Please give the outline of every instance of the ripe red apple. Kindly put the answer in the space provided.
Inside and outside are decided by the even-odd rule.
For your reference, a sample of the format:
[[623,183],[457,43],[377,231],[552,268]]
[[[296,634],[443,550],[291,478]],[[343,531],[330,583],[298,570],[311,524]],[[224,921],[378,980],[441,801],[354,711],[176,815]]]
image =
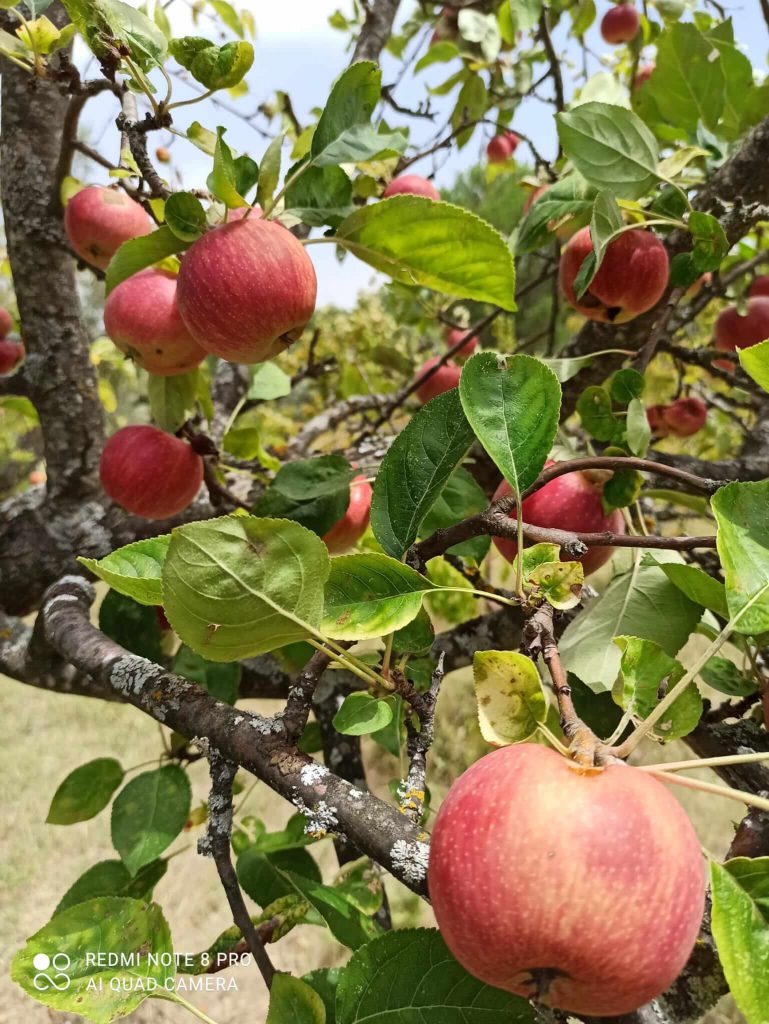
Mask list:
[[504,136],[509,142],[511,146],[511,152],[514,153],[518,147],[522,139],[513,131],[505,131]]
[[670,433],[670,428],[665,417],[666,406],[659,404],[647,407],[646,412],[650,429],[655,436],[664,437]]
[[64,220],[65,231],[71,247],[81,259],[101,269],[106,269],[113,255],[124,242],[152,232],[152,225],[147,214],[141,206],[119,189],[91,186],[80,191],[70,199],[65,209]]
[[679,398],[664,409],[664,419],[669,428],[670,432],[679,437],[686,437],[694,435],[704,426],[707,418],[707,407],[703,401],[697,397]]
[[382,194],[382,198],[389,198],[394,195],[411,194],[425,197],[435,201],[440,200],[440,193],[433,183],[418,175],[408,174],[394,178],[387,186]]
[[190,247],[183,258],[177,285],[177,302],[183,320],[192,336],[206,352],[236,363],[260,363],[279,354],[300,337],[314,311],[317,285],[314,267],[303,246],[290,232],[278,223],[252,216],[247,219],[235,220],[208,231]]
[[185,373],[199,365],[207,355],[192,337],[181,318],[176,301],[177,279],[174,274],[150,268],[128,278],[116,287],[107,298],[104,311],[105,330],[115,345],[149,373],[159,376],[171,376]]
[[9,338],[0,339],[0,375],[5,375],[9,373],[20,363],[24,356],[25,352],[23,344],[20,341]]
[[633,1012],[669,987],[685,965],[695,943],[704,910],[705,871],[698,838],[683,809],[660,781],[636,768],[618,763],[596,772],[586,772],[556,752],[534,743],[501,747],[480,759],[454,783],[440,808],[430,840],[429,893],[439,929],[450,950],[469,972],[488,984],[572,1013],[611,1016]]
[[634,90],[638,90],[648,81],[657,66],[653,61],[640,67],[634,79],[633,84]]
[[[461,374],[461,368],[450,360],[421,384],[416,393],[421,402],[425,404],[432,399],[458,386]],[[440,357],[436,356],[426,361],[420,368],[416,376],[419,377],[439,362]]]
[[578,272],[584,260],[593,248],[589,228],[585,226],[575,234],[563,251],[560,263],[560,282],[562,291],[571,305],[588,319],[618,324],[627,322],[656,305],[667,287],[669,264],[667,253],[661,241],[649,231],[636,229],[626,231],[610,242],[606,249],[603,261],[587,292],[578,301],[573,286]]
[[203,479],[203,460],[186,442],[151,425],[138,425],[123,428],[110,438],[103,451],[100,464],[100,475],[102,486],[109,497],[129,512],[148,519],[159,520],[176,514],[186,508],[196,497]]
[[4,338],[13,330],[13,319],[8,311],[4,308],[0,306],[0,338]]
[[633,3],[627,2],[621,2],[616,4],[606,12],[602,19],[600,28],[603,39],[611,45],[629,42],[636,37],[640,27],[640,17]]
[[[461,363],[470,357],[475,351],[478,345],[478,337],[473,335],[464,345],[453,353],[452,359],[456,360]],[[447,332],[446,341],[446,346],[449,350],[460,341],[467,333],[467,329],[452,329]]]
[[759,296],[769,297],[769,275],[760,275],[754,279],[750,286],[748,293],[749,297],[761,297]]
[[528,212],[540,196],[544,194],[548,189],[548,185],[544,184],[530,191],[524,203],[523,210],[524,214]]
[[733,351],[750,347],[769,338],[769,297],[758,296],[747,300],[745,315],[741,315],[735,306],[728,307],[719,314],[714,329],[715,347],[722,351]]
[[[617,508],[608,515],[604,514],[602,503],[603,483],[593,481],[587,472],[573,472],[554,479],[524,500],[522,508],[524,522],[530,525],[579,533],[611,532],[625,534],[625,524],[621,511]],[[612,557],[613,547],[591,547],[580,559],[586,576],[600,568]],[[495,537],[493,541],[503,557],[512,563],[517,552],[517,543],[510,539]],[[508,496],[513,492],[505,479],[494,494],[495,501]],[[561,560],[572,560],[570,556],[562,553]],[[546,466],[553,465],[553,461],[547,461]],[[514,508],[510,518],[515,519]]]
[[369,523],[372,494],[372,489],[364,475],[358,475],[351,481],[350,492],[350,499],[346,513],[322,538],[331,554],[340,554],[352,548],[363,535]]
[[486,149],[486,153],[489,163],[505,163],[510,159],[514,151],[514,147],[507,133],[493,136],[487,145]]

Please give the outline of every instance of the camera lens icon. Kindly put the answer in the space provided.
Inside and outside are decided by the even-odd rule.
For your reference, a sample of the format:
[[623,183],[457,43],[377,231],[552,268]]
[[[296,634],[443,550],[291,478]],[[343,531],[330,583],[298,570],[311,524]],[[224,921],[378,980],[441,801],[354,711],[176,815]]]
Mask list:
[[38,953],[33,958],[32,965],[36,972],[32,980],[34,986],[38,991],[43,992],[53,989],[60,991],[64,991],[70,986],[71,980],[67,973],[71,963],[69,956],[63,953],[57,953],[52,956],[44,953]]

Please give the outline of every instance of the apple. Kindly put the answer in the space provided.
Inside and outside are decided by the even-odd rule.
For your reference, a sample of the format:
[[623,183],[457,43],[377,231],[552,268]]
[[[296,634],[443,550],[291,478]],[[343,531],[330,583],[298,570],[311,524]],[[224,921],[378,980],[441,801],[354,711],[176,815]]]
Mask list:
[[0,306],[0,338],[4,338],[13,330],[13,319],[10,313],[4,308]]
[[[452,359],[463,362],[471,356],[475,351],[478,345],[478,337],[473,335],[464,345],[453,353]],[[452,329],[447,332],[446,341],[446,345],[447,349],[451,349],[454,345],[458,344],[467,333],[467,329]]]
[[[581,471],[566,474],[551,481],[523,501],[523,522],[533,526],[559,529],[576,533],[592,533],[608,531],[620,534],[625,534],[625,521],[619,508],[606,515],[602,505],[602,482],[596,482],[589,472]],[[612,557],[613,547],[591,547],[580,559],[586,576],[596,571]],[[517,541],[496,537],[492,539],[502,556],[512,563],[517,552]],[[505,479],[492,497],[494,501],[510,495],[513,491]],[[571,556],[561,553],[561,560],[572,560]],[[554,465],[550,459],[545,466]],[[510,517],[515,519],[514,508]]]
[[646,411],[647,419],[650,429],[655,436],[664,437],[670,433],[670,428],[665,417],[665,412],[667,408],[665,405],[659,404],[647,407]]
[[81,190],[70,199],[65,209],[64,220],[65,231],[71,247],[82,260],[98,268],[106,269],[113,255],[124,242],[152,232],[152,224],[144,209],[120,189],[91,186]]
[[440,193],[432,182],[418,175],[412,174],[397,176],[386,187],[382,195],[385,199],[395,195],[411,194],[425,197],[435,201],[440,200]]
[[540,196],[544,194],[550,186],[543,184],[529,192],[524,203],[523,210],[524,214],[528,212]]
[[511,157],[514,151],[514,147],[506,132],[493,137],[486,146],[486,153],[489,163],[506,163]]
[[172,628],[165,614],[164,608],[160,604],[155,606],[155,612],[157,623],[161,631],[166,632],[171,631]]
[[156,157],[159,162],[164,163],[169,163],[171,160],[171,153],[167,148],[162,146],[158,146],[156,150]]
[[9,373],[20,363],[24,356],[25,352],[24,346],[20,341],[9,338],[0,339],[0,375],[5,375]]
[[684,296],[685,299],[690,300],[697,296],[701,290],[703,286],[709,286],[712,282],[712,272],[705,272],[685,291]]
[[[461,368],[450,359],[418,387],[416,393],[421,402],[425,404],[432,399],[458,386],[461,374]],[[426,361],[420,368],[416,376],[419,377],[438,363],[441,357],[436,356]]]
[[714,329],[715,347],[722,351],[733,351],[750,347],[769,338],[769,297],[759,296],[747,300],[745,315],[741,315],[736,307],[732,306],[725,309],[718,316]]
[[584,227],[577,232],[564,249],[560,263],[560,282],[562,291],[570,304],[587,319],[618,324],[627,322],[655,306],[665,291],[668,282],[669,262],[665,247],[655,235],[646,230],[634,229],[623,232],[607,245],[602,263],[587,292],[578,301],[574,289],[574,281],[583,262],[593,248],[589,227]]
[[335,555],[343,553],[353,547],[366,531],[369,521],[372,496],[372,489],[364,475],[358,475],[353,478],[350,488],[350,499],[346,513],[322,538],[331,554]]
[[115,502],[131,513],[152,520],[160,520],[179,513],[191,503],[198,493],[203,479],[203,460],[186,442],[151,425],[137,425],[122,428],[109,439],[102,454],[100,464],[100,479],[105,492]]
[[510,144],[512,154],[517,149],[521,141],[521,138],[515,132],[511,131],[505,131],[504,136]]
[[170,376],[184,374],[200,364],[206,358],[206,352],[192,337],[181,318],[176,300],[177,277],[169,272],[150,268],[133,275],[114,288],[107,299],[104,311],[105,330],[116,346],[149,373],[159,376]]
[[28,480],[31,485],[36,486],[42,485],[46,480],[46,475],[44,471],[40,470],[32,470],[28,476]]
[[614,45],[628,42],[634,39],[640,29],[640,17],[633,3],[627,2],[620,2],[608,10],[603,17],[600,27],[602,37],[608,43]]
[[671,433],[680,437],[686,437],[694,435],[704,426],[707,418],[707,406],[698,396],[678,399],[664,409],[664,419]]
[[621,762],[596,771],[585,771],[558,753],[539,744],[524,743],[501,748],[481,758],[452,785],[440,809],[430,838],[429,894],[440,932],[451,952],[470,973],[486,983],[554,1008],[581,1015],[614,1016],[633,1012],[667,989],[683,968],[692,951],[700,927],[705,901],[705,870],[699,840],[684,810],[660,780]]
[[641,66],[635,76],[633,83],[633,89],[636,90],[640,89],[649,79],[656,68],[656,64],[652,61]]
[[748,293],[750,298],[763,296],[768,297],[769,295],[769,275],[762,275],[755,278],[751,284]]
[[246,219],[235,220],[209,230],[189,248],[183,258],[177,285],[177,302],[183,320],[191,335],[206,352],[236,363],[260,363],[279,354],[300,337],[315,308],[317,285],[314,267],[303,245],[285,227],[252,215]]

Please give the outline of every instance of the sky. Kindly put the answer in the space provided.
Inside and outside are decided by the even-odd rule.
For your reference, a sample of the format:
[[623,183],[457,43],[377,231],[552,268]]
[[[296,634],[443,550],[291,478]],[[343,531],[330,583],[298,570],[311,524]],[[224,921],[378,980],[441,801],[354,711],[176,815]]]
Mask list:
[[[235,6],[252,10],[256,22],[255,61],[247,77],[250,92],[235,103],[247,115],[279,89],[288,93],[301,123],[312,123],[311,110],[323,104],[331,85],[349,61],[347,34],[331,28],[327,19],[338,9],[349,16],[352,5],[348,0],[235,0]],[[354,305],[359,291],[377,283],[373,270],[348,255],[342,263],[337,260],[334,246],[312,246],[312,257],[318,277],[318,305],[329,303],[348,308]],[[207,100],[178,110],[174,122],[181,131],[196,119],[212,131],[218,125],[226,126],[229,145],[240,152],[248,152],[258,163],[269,141],[240,119]],[[766,72],[769,34],[756,0],[727,0],[725,7],[734,20],[736,37],[758,71]],[[546,158],[554,156],[556,147],[553,108],[532,99],[521,103],[512,125],[528,135]],[[174,186],[203,187],[211,160],[186,141],[156,133],[153,142],[171,145],[173,172],[181,176]],[[89,104],[82,124],[88,140],[112,159],[117,159],[119,145],[114,126],[114,99],[104,96]],[[455,62],[430,66],[419,75],[407,74],[396,90],[400,104],[412,108],[425,98],[425,85],[437,85],[460,66]],[[449,186],[459,172],[481,159],[491,128],[477,130],[470,143],[441,163],[434,178],[438,186]],[[601,40],[597,23],[610,0],[596,0],[599,18],[586,35],[591,72],[601,70],[614,51]],[[185,0],[175,0],[167,10],[176,34],[213,35],[211,22],[204,19],[194,29]],[[567,86],[571,75],[568,64],[577,58],[576,44],[567,42],[565,26],[554,34],[555,49],[564,57],[563,73]],[[398,118],[408,123],[417,146],[437,129],[424,120]],[[456,99],[456,91],[446,98],[436,97],[432,102],[438,113],[436,126],[443,124]],[[400,65],[385,52],[383,56],[383,83],[394,82]],[[105,172],[94,165],[81,163],[79,170],[92,182],[106,182]],[[175,81],[174,99],[185,99],[194,95],[186,85]],[[429,157],[412,169],[427,176],[435,169]],[[403,0],[401,18],[413,10],[413,0]],[[524,143],[518,152],[522,160],[531,160]],[[87,63],[87,52],[79,53],[79,64]],[[290,158],[284,153],[284,169]],[[259,126],[268,128],[262,118]]]

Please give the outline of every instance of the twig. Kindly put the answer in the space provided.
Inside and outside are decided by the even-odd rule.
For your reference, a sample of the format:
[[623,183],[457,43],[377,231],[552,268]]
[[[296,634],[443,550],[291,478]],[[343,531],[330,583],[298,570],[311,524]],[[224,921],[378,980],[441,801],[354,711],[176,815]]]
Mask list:
[[550,75],[553,80],[556,107],[559,113],[565,110],[565,98],[563,82],[559,60],[554,48],[547,23],[547,13],[543,10],[539,23],[539,35],[545,49],[550,67]]
[[[418,825],[424,812],[426,785],[427,756],[434,739],[434,720],[438,696],[444,675],[444,652],[440,653],[437,665],[432,674],[431,685],[426,693],[418,694],[397,670],[393,672],[393,678],[396,683],[396,687],[409,703],[419,719],[419,729],[415,727],[409,715],[406,719],[406,726],[408,739],[407,750],[409,761],[409,771],[399,790],[400,808],[404,815]],[[404,682],[409,690],[403,687]]]

